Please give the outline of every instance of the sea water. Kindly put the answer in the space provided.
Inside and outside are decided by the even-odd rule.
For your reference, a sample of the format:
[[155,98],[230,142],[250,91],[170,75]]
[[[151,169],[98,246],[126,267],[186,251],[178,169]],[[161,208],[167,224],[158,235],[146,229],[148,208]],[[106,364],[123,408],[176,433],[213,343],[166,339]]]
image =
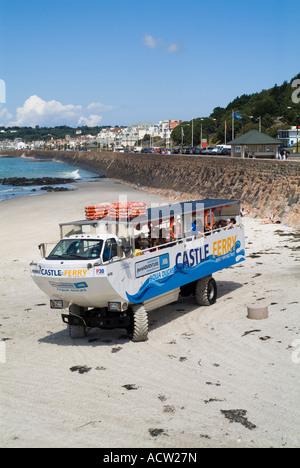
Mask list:
[[[77,182],[90,180],[98,176],[95,174],[61,162],[53,161],[45,161],[36,159],[12,158],[4,158],[0,158],[0,179],[15,177],[35,178],[46,177],[50,177],[69,178],[73,179]],[[0,201],[6,200],[12,198],[28,195],[35,195],[47,192],[41,190],[41,186],[19,186],[3,185],[0,181]],[[63,187],[72,189],[76,189],[76,185],[58,185],[57,187]],[[55,185],[50,186],[56,187]]]

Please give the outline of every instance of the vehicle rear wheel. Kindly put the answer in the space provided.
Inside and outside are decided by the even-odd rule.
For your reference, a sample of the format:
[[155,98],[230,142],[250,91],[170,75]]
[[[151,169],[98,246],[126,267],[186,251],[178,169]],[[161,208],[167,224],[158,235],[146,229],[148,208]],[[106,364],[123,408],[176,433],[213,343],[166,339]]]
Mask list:
[[[86,327],[83,325],[69,325],[69,334],[71,339],[75,339],[84,338],[86,335]],[[85,309],[75,304],[71,304],[69,307],[69,314],[72,315],[79,316],[77,317],[82,317],[83,314]]]
[[131,306],[132,313],[130,326],[127,328],[129,338],[134,342],[146,341],[148,338],[148,315],[146,310],[144,306],[140,304],[135,304]]
[[210,276],[206,277],[205,277],[198,280],[196,286],[196,299],[198,304],[201,305],[205,306],[209,306],[215,303],[217,298],[217,285],[215,280]]

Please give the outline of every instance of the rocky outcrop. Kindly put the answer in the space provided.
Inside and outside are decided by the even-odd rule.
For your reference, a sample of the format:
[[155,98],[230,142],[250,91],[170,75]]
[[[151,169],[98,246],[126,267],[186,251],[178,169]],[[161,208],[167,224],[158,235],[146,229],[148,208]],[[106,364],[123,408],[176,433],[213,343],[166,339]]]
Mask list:
[[0,179],[0,184],[4,185],[17,186],[40,186],[52,184],[54,185],[75,183],[74,179],[70,178],[46,177],[39,178],[35,178],[15,177],[10,177],[12,178],[8,178]]

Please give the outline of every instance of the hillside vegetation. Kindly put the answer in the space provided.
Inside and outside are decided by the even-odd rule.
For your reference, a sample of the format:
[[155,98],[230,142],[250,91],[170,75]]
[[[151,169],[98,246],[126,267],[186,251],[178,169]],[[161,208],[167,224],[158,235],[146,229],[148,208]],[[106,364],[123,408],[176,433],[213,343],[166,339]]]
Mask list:
[[[224,143],[225,137],[225,121],[227,126],[226,141],[229,142],[232,137],[232,112],[234,111],[242,117],[242,120],[234,120],[235,137],[254,129],[259,129],[259,123],[261,123],[261,131],[271,136],[276,137],[278,128],[288,128],[292,125],[300,125],[300,103],[293,102],[292,97],[297,88],[292,87],[293,80],[300,79],[300,73],[289,82],[285,81],[280,87],[276,84],[270,89],[249,95],[245,94],[234,99],[226,108],[216,107],[209,117],[195,119],[192,121],[183,122],[172,131],[172,139],[175,145],[179,145],[190,146],[192,141],[192,125],[193,127],[193,145],[196,146],[200,144],[201,127],[202,123],[202,138],[209,140],[209,143],[215,143],[219,142]],[[183,128],[183,142],[182,139],[182,126]],[[299,101],[299,91],[297,100]]]
[[[77,128],[73,128],[68,126],[44,127],[35,126],[34,128],[30,127],[0,127],[0,131],[4,131],[0,135],[0,141],[7,139],[13,140],[16,138],[20,138],[25,142],[42,140],[45,141],[51,140],[51,138],[55,139],[64,139],[66,135],[70,135],[71,138],[75,138]],[[83,135],[89,134],[95,136],[99,133],[101,129],[107,127],[91,127],[83,126],[79,128]]]

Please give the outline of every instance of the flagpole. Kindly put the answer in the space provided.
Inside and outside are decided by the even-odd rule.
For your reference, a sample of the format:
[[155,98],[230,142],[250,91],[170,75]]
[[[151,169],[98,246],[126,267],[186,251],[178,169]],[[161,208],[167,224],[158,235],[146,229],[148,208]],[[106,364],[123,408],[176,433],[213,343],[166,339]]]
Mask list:
[[227,134],[226,136],[227,132],[227,123],[225,119],[225,127],[224,131],[225,137],[225,144],[226,146],[226,142]]
[[234,111],[232,111],[232,140],[234,140]]

